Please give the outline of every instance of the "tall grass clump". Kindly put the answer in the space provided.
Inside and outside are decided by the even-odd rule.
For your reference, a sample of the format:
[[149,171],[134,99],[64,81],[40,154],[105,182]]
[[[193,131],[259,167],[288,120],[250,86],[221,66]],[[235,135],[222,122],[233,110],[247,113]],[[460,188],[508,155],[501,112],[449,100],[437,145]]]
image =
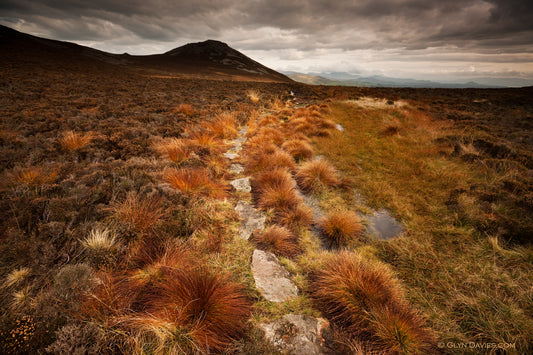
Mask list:
[[26,279],[28,278],[31,272],[31,269],[26,267],[20,267],[22,268],[15,269],[6,275],[3,286],[6,287],[10,287],[21,283]]
[[411,308],[406,301],[399,282],[391,270],[379,261],[371,259],[364,259],[358,254],[343,252],[329,258],[313,275],[311,285],[313,299],[319,308],[338,328],[343,329],[346,337],[368,342],[375,349],[388,354],[404,353],[409,354],[422,354],[429,353],[435,350],[433,333],[425,325],[423,318]]
[[154,147],[157,152],[161,155],[173,162],[178,164],[190,157],[191,151],[190,147],[184,140],[173,138],[163,142],[156,143]]
[[362,235],[364,231],[364,227],[359,218],[354,212],[343,210],[329,212],[326,217],[322,218],[319,223],[322,237],[326,240],[330,247],[334,246],[339,247],[346,244]]
[[65,151],[69,152],[80,149],[89,144],[93,137],[90,133],[83,134],[72,131],[66,131],[58,140],[61,146]]
[[296,175],[296,179],[302,190],[309,192],[317,192],[326,187],[333,187],[337,186],[342,182],[337,171],[329,162],[324,159],[315,160],[303,163],[298,169]]
[[134,232],[143,235],[153,229],[157,223],[167,216],[162,206],[162,198],[154,196],[149,198],[143,197],[131,191],[123,202],[116,201],[112,203],[110,209],[114,220],[128,232]]
[[252,103],[256,104],[260,101],[261,97],[260,94],[255,91],[251,90],[247,92],[247,96],[250,100]]
[[254,235],[254,241],[260,249],[264,249],[272,252],[280,256],[293,257],[301,251],[298,245],[298,237],[285,227],[273,225],[269,227],[262,233],[258,235]]
[[186,169],[169,169],[164,174],[164,180],[172,187],[179,190],[187,195],[208,197],[215,198],[222,198],[226,196],[227,189],[222,185],[212,180],[209,175],[206,169],[198,169],[188,168]]
[[285,142],[281,145],[281,148],[289,153],[297,161],[301,161],[306,159],[310,159],[313,155],[313,150],[311,146],[307,141],[299,139],[292,139]]
[[224,139],[230,139],[235,138],[238,134],[237,125],[236,120],[234,114],[228,112],[217,115],[208,125],[208,128],[216,137]]

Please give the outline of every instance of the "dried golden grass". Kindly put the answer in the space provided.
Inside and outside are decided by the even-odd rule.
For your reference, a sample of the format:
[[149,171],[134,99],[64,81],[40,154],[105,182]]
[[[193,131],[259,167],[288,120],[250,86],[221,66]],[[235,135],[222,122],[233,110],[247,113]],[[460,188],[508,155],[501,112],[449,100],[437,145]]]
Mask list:
[[189,168],[191,169],[169,169],[165,171],[163,178],[170,186],[181,191],[186,195],[207,197],[216,198],[224,198],[227,194],[227,188],[224,186],[212,180],[209,176],[206,169],[197,168],[197,169]]
[[80,149],[89,144],[93,137],[91,133],[86,133],[82,134],[77,132],[72,131],[68,131],[63,133],[63,135],[58,140],[61,146],[65,151],[69,152]]
[[299,253],[300,249],[298,245],[298,237],[288,229],[282,226],[278,226],[274,225],[269,227],[262,233],[258,235],[254,235],[253,240],[259,248],[270,251],[279,256],[293,257]]
[[330,246],[334,246],[338,247],[344,245],[350,241],[357,238],[362,235],[364,231],[364,227],[359,218],[354,212],[343,210],[339,211],[333,211],[327,214],[320,222],[321,234]]
[[297,170],[296,177],[298,184],[302,190],[309,192],[316,192],[326,187],[334,187],[340,184],[341,180],[337,171],[326,159],[318,159],[317,160],[309,161],[302,164]]
[[105,228],[94,228],[85,239],[82,240],[82,246],[90,251],[95,253],[99,253],[112,252],[116,247],[116,239],[114,235],[112,235],[110,230]]
[[25,280],[29,275],[30,277],[31,269],[26,267],[20,267],[22,268],[15,269],[6,275],[3,286],[6,287],[10,287],[18,284]]

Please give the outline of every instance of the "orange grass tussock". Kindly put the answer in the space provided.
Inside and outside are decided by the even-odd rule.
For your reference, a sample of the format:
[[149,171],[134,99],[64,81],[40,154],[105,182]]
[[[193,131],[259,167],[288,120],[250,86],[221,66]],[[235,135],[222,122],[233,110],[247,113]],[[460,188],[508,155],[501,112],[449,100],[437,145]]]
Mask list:
[[238,131],[236,127],[237,123],[235,118],[233,114],[229,112],[220,114],[216,117],[208,124],[208,128],[217,138],[226,139],[230,139],[234,138],[238,135]]
[[312,297],[319,308],[335,325],[343,329],[350,337],[354,337],[372,344],[373,348],[387,354],[396,354],[401,353],[418,354],[431,353],[434,348],[434,338],[431,330],[425,327],[425,322],[407,303],[399,283],[395,276],[386,265],[376,260],[367,260],[356,254],[343,252],[329,258],[315,273],[311,281]]
[[208,174],[206,169],[197,168],[188,168],[186,169],[169,169],[165,171],[163,178],[170,186],[181,191],[186,195],[216,198],[224,198],[227,194],[227,188],[211,179]]
[[162,142],[156,143],[154,146],[155,150],[161,155],[165,157],[175,163],[178,164],[190,157],[191,152],[190,148],[184,140],[179,139],[175,138],[170,138],[172,139]]
[[320,222],[321,235],[326,239],[330,246],[334,246],[338,247],[344,245],[350,241],[357,238],[362,235],[364,231],[364,227],[359,218],[354,212],[342,210],[340,211],[334,211],[327,214]]
[[326,159],[317,159],[303,163],[298,169],[296,175],[296,179],[302,190],[309,192],[316,192],[325,187],[334,187],[340,184],[341,180],[337,171]]
[[93,137],[91,133],[87,133],[83,134],[72,131],[66,131],[58,140],[61,146],[65,151],[69,152],[80,149],[89,144]]
[[147,198],[139,195],[131,191],[123,202],[116,201],[112,203],[110,209],[115,220],[119,223],[127,227],[127,229],[144,234],[154,227],[158,222],[164,218],[166,214],[162,206],[162,198],[155,196]]
[[284,168],[274,168],[276,169],[264,171],[257,174],[252,178],[251,182],[252,190],[255,196],[260,196],[266,188],[294,189],[296,187],[296,183],[291,174]]
[[298,245],[298,238],[288,229],[284,227],[275,225],[269,227],[262,233],[258,235],[254,235],[254,241],[260,249],[265,249],[274,253],[280,256],[293,257],[299,253],[300,249]]
[[281,148],[289,153],[297,161],[305,160],[306,159],[310,159],[314,154],[313,150],[311,146],[308,141],[297,139],[292,139],[285,142],[281,145]]

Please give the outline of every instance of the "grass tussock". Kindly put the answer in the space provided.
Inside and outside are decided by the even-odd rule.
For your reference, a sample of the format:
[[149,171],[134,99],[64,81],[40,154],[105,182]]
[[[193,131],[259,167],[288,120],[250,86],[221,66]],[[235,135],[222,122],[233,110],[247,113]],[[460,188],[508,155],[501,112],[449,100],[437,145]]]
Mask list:
[[341,182],[339,174],[335,168],[325,159],[319,159],[303,163],[297,170],[296,177],[298,184],[304,191],[311,192],[317,192],[327,187],[333,187],[338,186]]
[[3,286],[7,288],[10,287],[17,285],[21,283],[30,276],[31,272],[31,269],[26,267],[20,267],[22,268],[15,269],[10,272],[5,276],[5,280],[4,281]]
[[[129,193],[124,201],[117,201],[113,202],[110,208],[113,219],[128,233],[134,232],[143,235],[152,230],[166,215],[162,205],[162,198],[157,196],[151,197],[143,197],[135,193]],[[100,243],[109,236],[100,233],[95,235],[94,241],[99,240]]]
[[264,171],[257,174],[252,178],[251,183],[252,189],[255,196],[260,196],[266,188],[277,188],[292,189],[296,187],[296,183],[289,172],[283,168],[276,168],[276,169]]
[[362,341],[367,341],[375,349],[385,353],[397,353],[424,354],[434,350],[434,338],[431,330],[426,328],[424,320],[408,305],[398,281],[388,267],[378,261],[364,259],[358,254],[344,252],[329,258],[316,272],[311,283],[312,290],[312,296],[317,305],[336,326],[344,330],[348,338],[356,338]]
[[314,154],[313,150],[311,146],[307,141],[299,139],[292,139],[285,142],[281,145],[281,148],[291,154],[296,161],[300,161],[312,158],[313,154]]
[[338,247],[344,245],[357,238],[363,235],[364,227],[359,218],[354,212],[343,210],[338,211],[333,211],[327,214],[319,223],[322,237],[326,240],[330,247],[333,246]]
[[247,96],[250,100],[252,103],[256,104],[260,101],[261,97],[261,96],[257,91],[251,90],[247,92]]
[[57,179],[58,173],[55,171],[45,171],[45,169],[39,166],[33,166],[26,168],[17,168],[13,170],[11,176],[12,184],[25,186],[25,187],[38,189],[42,187],[43,185],[53,183]]
[[285,210],[281,211],[276,214],[275,219],[277,223],[286,227],[294,231],[297,231],[302,228],[306,228],[310,226],[314,221],[314,213],[312,209],[306,205],[301,203],[294,208],[289,210]]
[[205,169],[197,169],[190,168],[186,169],[169,169],[164,174],[164,180],[172,187],[179,190],[187,195],[208,197],[215,198],[222,198],[226,196],[227,190],[224,186],[212,180]]
[[155,143],[154,147],[157,152],[164,157],[177,164],[181,163],[190,157],[191,151],[190,147],[184,140],[173,138],[170,139],[156,144]]
[[288,228],[274,225],[269,227],[262,233],[258,235],[254,235],[253,240],[259,248],[270,251],[277,255],[287,257],[293,257],[299,253],[300,249],[298,245],[298,238]]
[[180,113],[186,116],[192,116],[194,115],[196,111],[192,105],[190,104],[180,104],[175,110],[175,112]]
[[278,213],[289,211],[295,209],[301,202],[301,197],[298,196],[296,189],[288,186],[268,186],[263,188],[260,195],[258,195],[257,199],[257,203],[260,208],[264,210],[272,209]]
[[237,125],[235,117],[232,113],[228,112],[217,115],[208,125],[208,130],[212,132],[215,137],[223,139],[231,139],[235,138],[238,134]]
[[71,131],[66,131],[58,140],[63,150],[69,152],[81,149],[90,143],[93,138],[93,134],[89,133],[82,134],[77,132]]
[[273,151],[272,153],[262,152],[254,154],[247,159],[246,168],[246,172],[253,173],[268,170],[279,168],[285,168],[292,172],[296,169],[296,165],[292,156],[288,153],[278,148]]

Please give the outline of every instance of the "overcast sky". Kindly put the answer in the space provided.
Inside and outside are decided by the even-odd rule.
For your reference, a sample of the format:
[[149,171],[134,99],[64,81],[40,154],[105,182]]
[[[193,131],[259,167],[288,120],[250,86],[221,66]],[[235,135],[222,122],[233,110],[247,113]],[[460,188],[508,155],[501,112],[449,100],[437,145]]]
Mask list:
[[341,71],[345,72],[440,80],[489,76],[523,78],[533,80],[533,0],[249,0],[155,0],[0,0],[0,23],[23,32],[54,39],[70,41],[115,53],[146,54],[161,53],[187,43],[213,39],[224,41],[234,48],[276,70],[307,72]]

